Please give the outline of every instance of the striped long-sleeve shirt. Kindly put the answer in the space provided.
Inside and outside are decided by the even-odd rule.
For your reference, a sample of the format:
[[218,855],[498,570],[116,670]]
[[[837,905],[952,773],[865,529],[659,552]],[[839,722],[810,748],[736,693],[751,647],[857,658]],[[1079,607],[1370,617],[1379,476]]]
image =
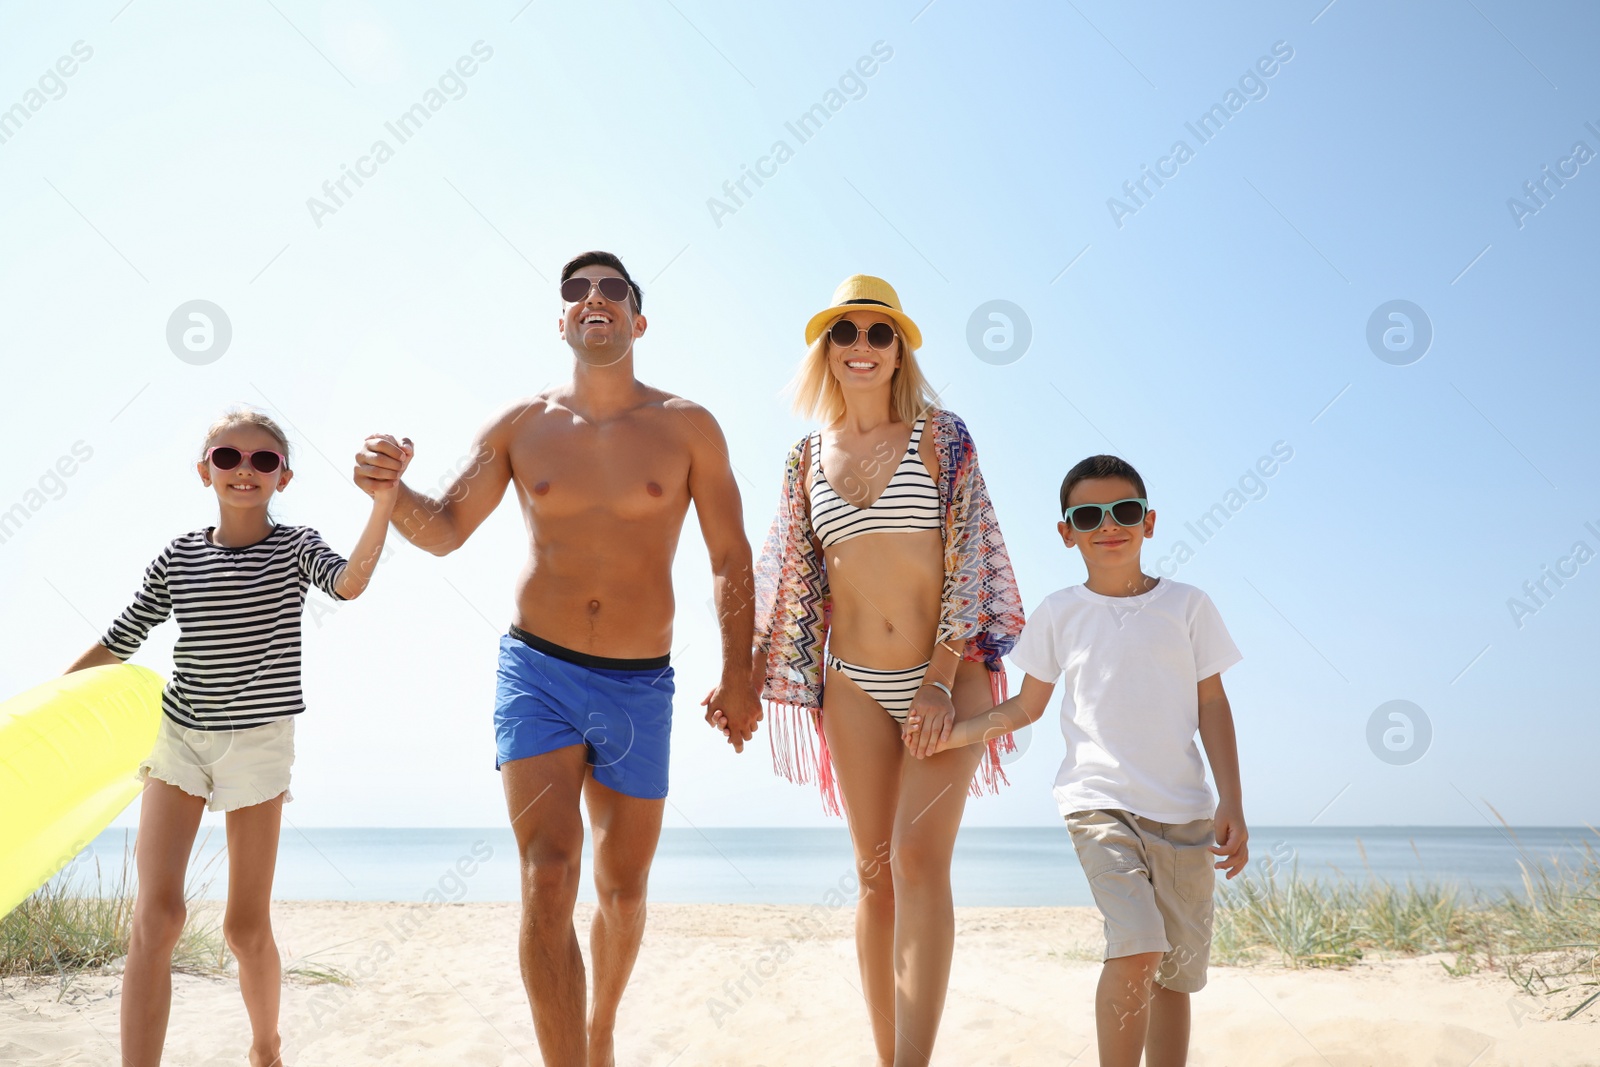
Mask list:
[[304,711],[301,689],[301,615],[310,583],[338,601],[335,583],[347,564],[311,527],[278,525],[264,540],[232,549],[211,543],[210,528],[185,534],[172,541],[148,567],[136,598],[103,636],[101,643],[123,661],[130,657],[144,641],[151,628],[175,614],[181,632],[173,652],[174,672],[163,693],[163,710],[170,719],[193,729],[229,729],[262,725]]

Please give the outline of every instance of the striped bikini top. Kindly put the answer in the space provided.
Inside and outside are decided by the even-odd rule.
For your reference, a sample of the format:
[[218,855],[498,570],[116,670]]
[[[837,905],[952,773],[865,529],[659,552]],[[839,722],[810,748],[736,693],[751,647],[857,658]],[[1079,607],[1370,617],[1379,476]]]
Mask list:
[[813,434],[811,443],[812,473],[810,500],[812,526],[824,548],[868,533],[896,533],[941,529],[942,511],[937,487],[920,458],[918,448],[925,419],[919,418],[900,462],[884,490],[870,506],[863,508],[855,506],[838,495],[828,481],[821,467],[821,432]]

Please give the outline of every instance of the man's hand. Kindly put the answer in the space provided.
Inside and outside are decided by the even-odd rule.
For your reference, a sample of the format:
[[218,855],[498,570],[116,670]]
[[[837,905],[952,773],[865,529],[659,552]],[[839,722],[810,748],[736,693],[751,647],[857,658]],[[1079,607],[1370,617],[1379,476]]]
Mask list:
[[373,434],[365,440],[363,449],[357,453],[353,479],[356,485],[377,501],[392,503],[397,496],[401,478],[414,454],[414,447],[409,438],[397,438],[387,434]]
[[749,740],[758,728],[757,724],[764,716],[759,698],[752,686],[741,681],[731,683],[726,679],[710,691],[701,704],[706,707],[705,720],[720,730],[737,752],[742,752],[744,742]]
[[1243,870],[1248,861],[1247,841],[1249,835],[1242,812],[1242,805],[1235,801],[1223,801],[1218,804],[1214,820],[1215,838],[1219,844],[1208,848],[1221,859],[1215,865],[1216,869],[1224,871],[1227,879],[1232,879]]

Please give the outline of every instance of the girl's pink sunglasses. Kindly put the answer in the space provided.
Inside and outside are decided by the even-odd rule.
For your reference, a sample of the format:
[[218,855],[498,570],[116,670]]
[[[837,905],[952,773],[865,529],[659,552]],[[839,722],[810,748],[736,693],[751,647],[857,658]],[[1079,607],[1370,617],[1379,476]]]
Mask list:
[[230,446],[213,446],[207,450],[207,460],[219,470],[230,471],[238,467],[245,459],[255,471],[265,474],[276,472],[281,466],[286,466],[286,457],[274,450],[261,449],[245,453],[238,449]]

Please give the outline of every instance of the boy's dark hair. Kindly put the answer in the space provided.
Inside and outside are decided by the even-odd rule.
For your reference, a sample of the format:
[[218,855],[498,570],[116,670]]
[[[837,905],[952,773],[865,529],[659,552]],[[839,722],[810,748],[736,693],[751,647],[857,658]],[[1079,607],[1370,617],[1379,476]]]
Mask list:
[[1071,490],[1079,483],[1086,480],[1108,478],[1123,478],[1134,485],[1140,498],[1148,496],[1144,481],[1134,467],[1120,457],[1102,454],[1088,457],[1072,467],[1063,480],[1060,490],[1060,504],[1062,515],[1066,513]]
[[619,257],[612,253],[604,251],[592,250],[581,254],[568,261],[563,267],[560,276],[560,282],[565,282],[580,268],[597,265],[607,267],[617,271],[628,284],[633,295],[634,313],[642,313],[642,289],[631,277]]

